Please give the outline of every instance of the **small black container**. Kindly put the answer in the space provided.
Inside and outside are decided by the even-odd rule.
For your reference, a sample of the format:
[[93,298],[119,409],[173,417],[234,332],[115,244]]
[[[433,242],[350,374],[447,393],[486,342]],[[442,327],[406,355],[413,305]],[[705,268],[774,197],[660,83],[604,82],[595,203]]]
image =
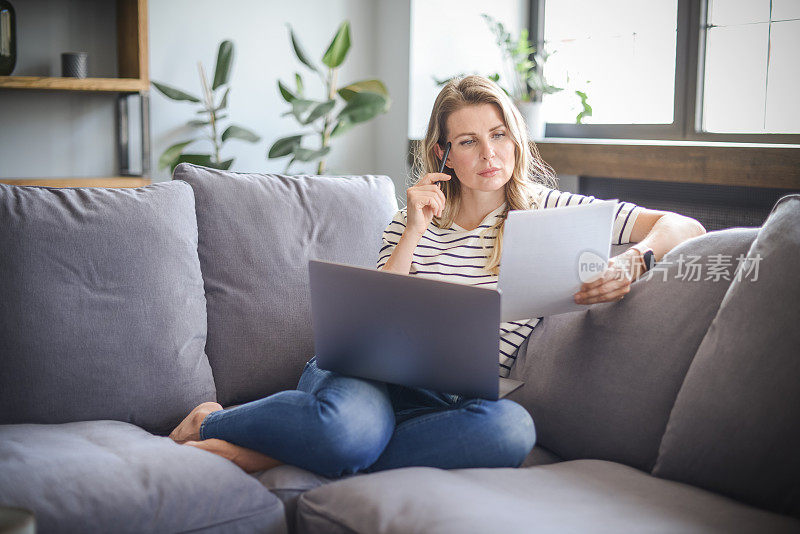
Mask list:
[[82,78],[86,78],[88,74],[88,54],[84,52],[61,53],[62,65],[62,77]]
[[16,62],[17,57],[16,38],[16,17],[15,12],[9,1],[5,0],[0,0],[0,75],[9,75],[13,72]]

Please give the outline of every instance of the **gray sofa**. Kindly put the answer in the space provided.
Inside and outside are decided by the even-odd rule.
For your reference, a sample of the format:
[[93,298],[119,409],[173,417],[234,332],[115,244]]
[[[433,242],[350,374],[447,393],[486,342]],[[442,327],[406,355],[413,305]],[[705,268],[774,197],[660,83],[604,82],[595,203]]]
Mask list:
[[[511,396],[533,413],[538,442],[522,469],[441,470],[415,467],[331,481],[288,465],[249,476],[221,457],[174,443],[164,436],[195,404],[213,399],[229,407],[295,386],[304,363],[313,354],[306,263],[313,258],[374,267],[382,231],[398,206],[388,177],[293,177],[230,173],[181,164],[172,181],[132,190],[22,188],[0,185],[0,495],[0,505],[31,509],[43,532],[800,532],[800,289],[800,194],[782,198],[762,228],[739,228],[705,234],[672,250],[658,267],[635,283],[625,300],[545,319],[521,349],[512,376],[527,383]],[[739,256],[750,270],[734,276]]]

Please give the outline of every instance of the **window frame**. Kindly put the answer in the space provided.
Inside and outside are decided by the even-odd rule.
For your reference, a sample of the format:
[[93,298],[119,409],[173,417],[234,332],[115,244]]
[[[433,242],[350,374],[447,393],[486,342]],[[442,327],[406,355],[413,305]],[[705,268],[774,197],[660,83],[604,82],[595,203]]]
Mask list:
[[[585,124],[547,123],[544,137],[567,138],[622,139],[722,142],[800,144],[800,134],[738,133],[715,133],[702,131],[702,110],[706,27],[708,0],[678,0],[676,47],[676,62],[674,88],[673,122],[669,124]],[[545,5],[547,0],[529,0],[529,33],[538,50],[543,44]]]

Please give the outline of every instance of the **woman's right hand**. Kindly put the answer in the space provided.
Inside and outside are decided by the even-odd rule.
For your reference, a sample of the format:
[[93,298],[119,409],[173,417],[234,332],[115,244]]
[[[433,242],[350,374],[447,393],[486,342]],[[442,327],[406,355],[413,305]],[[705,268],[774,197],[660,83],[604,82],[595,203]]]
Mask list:
[[421,238],[435,216],[441,217],[445,206],[445,196],[436,182],[450,180],[450,175],[443,173],[428,173],[415,185],[407,189],[407,222],[405,232],[409,232],[416,238]]

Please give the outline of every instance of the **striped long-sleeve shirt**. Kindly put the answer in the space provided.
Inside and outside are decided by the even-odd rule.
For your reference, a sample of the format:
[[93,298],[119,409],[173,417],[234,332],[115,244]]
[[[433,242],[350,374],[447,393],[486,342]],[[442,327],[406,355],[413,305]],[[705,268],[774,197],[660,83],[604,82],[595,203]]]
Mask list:
[[[440,229],[432,223],[426,230],[414,251],[409,274],[452,282],[496,288],[498,277],[485,269],[495,236],[489,234],[481,238],[481,233],[495,224],[498,217],[502,215],[506,207],[505,203],[486,216],[477,228],[470,230],[464,229],[455,223],[446,229]],[[506,322],[500,324],[499,375],[506,378],[516,360],[516,351],[543,318]],[[631,231],[642,208],[627,202],[620,202],[614,220],[612,238],[614,244],[629,244]],[[397,212],[383,233],[382,246],[377,264],[378,270],[384,266],[404,232],[407,220],[407,213],[405,208]],[[537,185],[537,201],[535,205],[545,208],[560,207],[593,202],[596,198],[556,190]],[[484,250],[482,239],[490,240]]]

